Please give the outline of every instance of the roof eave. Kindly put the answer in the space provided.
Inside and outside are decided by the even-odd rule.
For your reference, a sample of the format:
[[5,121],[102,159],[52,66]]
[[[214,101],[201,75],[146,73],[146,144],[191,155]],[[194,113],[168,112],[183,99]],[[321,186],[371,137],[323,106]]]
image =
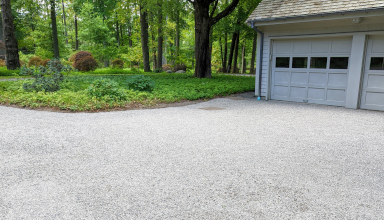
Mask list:
[[[375,8],[365,9],[350,11],[346,10],[344,11],[340,11],[328,13],[314,14],[310,15],[296,16],[278,17],[276,18],[256,19],[251,19],[246,21],[246,23],[250,25],[252,23],[254,23],[256,25],[258,23],[264,23],[280,21],[284,21],[298,19],[314,18],[318,17],[320,18],[335,15],[341,15],[363,13],[368,13],[373,12],[384,11],[384,7],[379,7],[381,8]],[[301,20],[297,21],[300,22]]]

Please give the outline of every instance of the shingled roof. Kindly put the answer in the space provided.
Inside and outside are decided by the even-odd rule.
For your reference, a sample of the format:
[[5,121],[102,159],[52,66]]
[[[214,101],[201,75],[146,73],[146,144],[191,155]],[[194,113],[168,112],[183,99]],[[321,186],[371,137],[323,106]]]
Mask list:
[[384,0],[263,0],[255,10],[250,16],[246,22],[252,22],[270,21],[282,19],[294,18],[310,16],[323,15],[338,13],[343,13],[365,11],[381,9],[384,9]]

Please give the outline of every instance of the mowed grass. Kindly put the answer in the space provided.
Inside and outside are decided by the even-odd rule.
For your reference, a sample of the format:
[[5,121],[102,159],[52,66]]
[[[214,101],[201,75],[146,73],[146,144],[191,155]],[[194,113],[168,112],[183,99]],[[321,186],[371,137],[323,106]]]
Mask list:
[[[217,96],[221,96],[254,90],[255,86],[255,77],[243,77],[223,75],[215,75],[210,79],[202,79],[194,78],[192,74],[181,74],[154,73],[150,74],[145,74],[155,81],[155,89],[150,93],[130,90],[126,85],[126,80],[133,75],[71,75],[67,76],[65,81],[61,83],[61,90],[57,92],[26,92],[21,86],[27,82],[32,82],[32,79],[28,80],[12,81],[0,81],[0,103],[7,105],[16,105],[24,107],[37,108],[48,107],[54,109],[77,111],[97,111],[118,108],[130,108],[137,105],[144,106],[152,106],[161,103],[169,103],[190,100],[209,99]],[[108,96],[100,98],[93,97],[87,93],[87,89],[95,80],[104,78],[110,79],[117,82],[119,87],[125,94],[127,98],[124,100],[115,100]]]

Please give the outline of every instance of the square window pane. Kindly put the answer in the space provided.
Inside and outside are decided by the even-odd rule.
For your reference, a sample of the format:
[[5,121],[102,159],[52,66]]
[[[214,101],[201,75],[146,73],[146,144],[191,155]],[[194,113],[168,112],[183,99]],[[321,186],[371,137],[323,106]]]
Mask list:
[[370,70],[384,70],[384,57],[372,57],[371,60],[370,66]]
[[310,66],[310,68],[322,69],[326,69],[327,67],[327,57],[311,57]]
[[276,60],[276,67],[279,68],[289,68],[290,61],[290,57],[277,57]]
[[306,57],[294,57],[292,63],[292,68],[306,68],[308,67],[307,62],[308,64],[308,58]]
[[330,69],[348,69],[349,61],[349,57],[331,57],[330,62]]

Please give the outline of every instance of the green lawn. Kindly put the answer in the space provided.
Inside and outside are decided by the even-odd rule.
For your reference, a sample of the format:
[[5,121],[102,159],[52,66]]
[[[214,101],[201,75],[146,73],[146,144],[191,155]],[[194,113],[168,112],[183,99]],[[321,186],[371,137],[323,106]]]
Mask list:
[[[152,93],[136,91],[127,88],[126,84],[126,80],[134,74],[139,74],[129,70],[119,75],[101,75],[104,74],[109,74],[112,70],[100,70],[87,75],[83,73],[74,73],[66,77],[65,81],[61,83],[61,90],[57,92],[26,92],[21,86],[27,82],[32,82],[32,79],[28,80],[12,81],[0,81],[0,103],[6,105],[13,104],[25,107],[37,108],[44,107],[49,107],[55,109],[78,111],[91,111],[104,110],[116,108],[124,108],[138,104],[151,106],[160,103],[170,103],[185,100],[209,99],[218,96],[255,90],[255,77],[243,77],[223,75],[215,75],[210,79],[200,79],[194,78],[192,74],[177,74],[157,73],[145,74],[155,81],[155,88]],[[87,92],[87,89],[95,80],[103,78],[110,79],[117,82],[119,87],[126,97],[124,100],[117,100],[108,96],[104,96],[100,98],[90,96]]]

